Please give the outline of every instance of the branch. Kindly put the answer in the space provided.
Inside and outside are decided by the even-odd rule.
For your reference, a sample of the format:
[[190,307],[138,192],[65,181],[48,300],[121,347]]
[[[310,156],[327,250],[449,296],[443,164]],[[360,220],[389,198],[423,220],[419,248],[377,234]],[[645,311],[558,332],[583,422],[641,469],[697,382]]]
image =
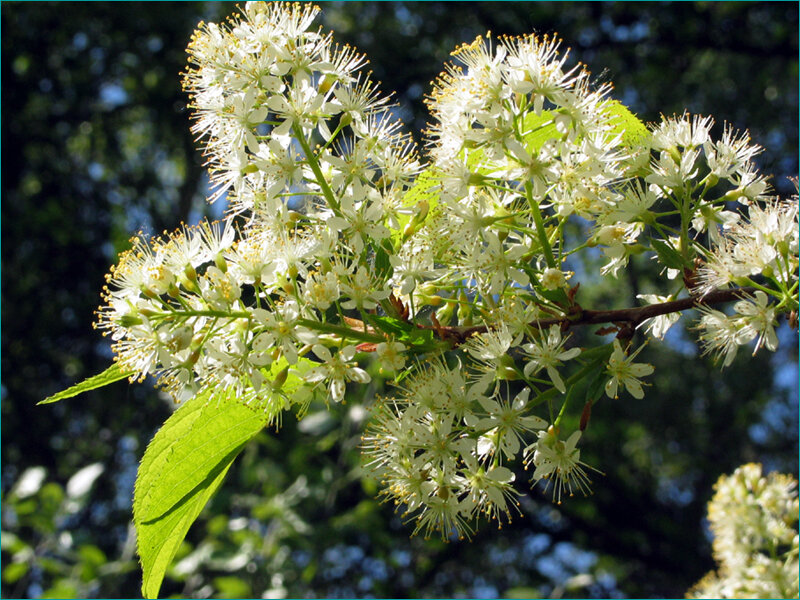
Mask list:
[[[581,309],[578,305],[574,305],[571,316],[556,317],[536,320],[528,324],[532,327],[542,329],[555,324],[570,327],[605,323],[626,324],[625,329],[631,332],[645,320],[661,315],[688,310],[700,305],[712,306],[742,299],[753,293],[756,289],[748,286],[734,289],[713,291],[703,296],[691,296],[687,298],[663,303],[623,309],[598,311]],[[483,333],[490,329],[489,325],[467,326],[443,326],[434,320],[433,326],[416,324],[419,329],[433,330],[442,340],[450,341],[455,346],[462,344],[474,333]],[[353,318],[347,318],[348,328],[336,327],[336,333],[345,334],[356,334],[350,336],[364,339],[368,336],[375,337],[374,329],[369,328],[365,334],[363,321]]]
[[[557,317],[537,320],[529,323],[533,327],[542,329],[556,324],[568,327],[605,323],[621,324],[626,323],[632,330],[645,320],[661,315],[688,310],[701,305],[712,306],[742,299],[756,291],[751,286],[733,289],[712,291],[704,296],[691,296],[687,298],[663,303],[623,309],[611,310],[584,310],[576,305],[575,316]],[[463,342],[473,334],[485,332],[490,328],[486,325],[465,327],[440,327],[438,331],[450,336],[458,341]]]

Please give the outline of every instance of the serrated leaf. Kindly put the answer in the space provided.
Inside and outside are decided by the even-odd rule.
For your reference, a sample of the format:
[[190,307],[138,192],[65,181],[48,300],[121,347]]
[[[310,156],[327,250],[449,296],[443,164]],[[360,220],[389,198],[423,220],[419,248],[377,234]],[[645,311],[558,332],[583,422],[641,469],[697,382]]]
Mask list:
[[434,332],[429,329],[412,328],[396,338],[406,345],[421,347],[425,347],[428,346],[432,348],[436,343]]
[[207,503],[222,483],[229,468],[239,451],[220,463],[215,473],[199,484],[192,495],[187,497],[158,520],[145,523],[136,523],[137,537],[137,544],[143,571],[142,594],[145,598],[157,598],[166,571],[191,526]]
[[543,288],[538,290],[537,291],[538,295],[559,306],[566,306],[570,303],[566,293],[563,289],[548,290]]
[[543,110],[540,114],[532,113],[527,114],[523,121],[523,138],[527,152],[537,152],[544,146],[546,142],[552,139],[558,139],[563,136],[558,131],[553,120],[556,113],[548,110]]
[[53,403],[65,399],[76,396],[84,392],[99,388],[132,376],[134,372],[121,370],[118,364],[114,363],[108,369],[97,375],[87,378],[82,382],[49,397],[37,403],[39,405]]
[[370,325],[383,332],[391,335],[398,336],[406,335],[414,327],[411,323],[393,317],[372,315],[367,314],[366,316]]
[[246,406],[227,394],[212,395],[206,392],[191,399],[167,420],[148,446],[139,468],[134,495],[134,523],[136,527],[138,548],[143,570],[143,596],[156,597],[167,568],[190,526],[221,483],[230,465],[246,443],[264,427],[267,419],[265,412]]
[[640,145],[643,140],[650,136],[650,132],[644,123],[632,112],[624,105],[616,100],[607,100],[604,105],[604,109],[606,113],[613,128],[611,133],[621,133],[623,143],[630,147]]
[[589,377],[591,378],[586,388],[586,392],[584,398],[584,402],[595,402],[600,398],[603,392],[607,378],[603,376],[606,370],[603,367],[605,363],[598,362],[598,369]]
[[[427,214],[423,222],[429,218],[434,213],[437,207],[441,189],[441,180],[439,175],[433,167],[428,167],[419,173],[415,181],[415,185],[405,192],[402,201],[402,206],[407,207],[415,207],[423,202],[428,204]],[[392,231],[392,241],[397,242],[402,240],[405,227],[410,223],[414,215],[402,211],[397,217],[399,225],[398,229]]]
[[664,242],[655,238],[651,238],[650,242],[653,249],[658,256],[662,264],[671,269],[681,269],[684,265],[683,259],[679,252]]
[[404,194],[402,204],[405,206],[411,206],[426,200],[431,208],[435,205],[438,200],[441,181],[433,167],[429,167],[420,172],[416,179],[415,185]]
[[381,279],[386,279],[390,278],[393,272],[393,268],[389,259],[389,256],[394,253],[394,249],[391,247],[391,243],[388,239],[379,245],[373,245],[374,253],[374,268],[375,276]]

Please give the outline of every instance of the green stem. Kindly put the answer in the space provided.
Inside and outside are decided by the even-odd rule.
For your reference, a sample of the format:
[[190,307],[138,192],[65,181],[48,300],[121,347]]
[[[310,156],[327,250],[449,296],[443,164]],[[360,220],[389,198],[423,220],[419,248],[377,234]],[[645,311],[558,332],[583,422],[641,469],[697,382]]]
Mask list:
[[320,186],[321,190],[329,205],[334,211],[338,215],[340,211],[340,204],[336,199],[321,170],[316,156],[312,151],[299,126],[295,123],[293,126],[293,132],[301,147],[302,148],[309,166],[314,174],[316,181]]
[[328,323],[323,323],[308,319],[298,319],[296,323],[319,332],[335,334],[344,339],[348,338],[368,342],[385,342],[385,338],[382,334],[372,333],[365,331],[353,329],[345,326],[336,325]]
[[556,264],[549,241],[547,238],[543,220],[538,203],[533,198],[532,186],[528,180],[525,184],[526,197],[531,208],[531,213],[533,217],[537,232],[539,241],[542,247],[547,265],[551,268],[555,268]]
[[[602,361],[596,360],[585,366],[566,380],[564,385],[567,387],[573,386],[594,369],[602,363]],[[561,393],[554,387],[553,387],[535,397],[528,405],[530,407],[534,407],[546,401],[551,400],[558,394]]]

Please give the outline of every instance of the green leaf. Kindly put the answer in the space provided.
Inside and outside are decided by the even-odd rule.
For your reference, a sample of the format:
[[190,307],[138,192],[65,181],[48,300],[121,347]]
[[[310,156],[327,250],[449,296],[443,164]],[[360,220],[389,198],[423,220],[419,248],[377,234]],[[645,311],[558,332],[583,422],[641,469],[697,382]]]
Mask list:
[[406,336],[415,327],[411,323],[393,317],[372,315],[367,314],[366,317],[370,325],[383,332],[397,337]]
[[[415,185],[405,192],[402,201],[402,207],[416,207],[424,203],[427,204],[427,212],[421,222],[425,221],[433,215],[438,204],[441,188],[441,179],[438,172],[432,167],[428,167],[417,175]],[[402,242],[405,228],[417,216],[403,212],[397,215],[399,224],[398,230],[392,230],[392,241],[396,243]]]
[[644,140],[650,136],[650,132],[644,123],[632,112],[624,105],[616,100],[607,100],[604,105],[605,110],[613,127],[612,133],[622,133],[622,140],[624,144],[630,147],[640,145]]
[[538,152],[550,140],[555,139],[559,139],[563,137],[558,131],[553,120],[555,116],[554,111],[544,110],[539,114],[533,113],[528,113],[524,118],[523,122],[524,130],[522,133],[526,149],[529,153]]
[[134,521],[137,531],[138,548],[143,570],[142,594],[151,599],[157,596],[165,572],[192,523],[222,482],[228,469],[245,444],[263,428],[267,420],[266,413],[241,404],[230,394],[203,393],[191,399],[167,420],[149,445],[140,465],[134,493]]
[[605,361],[602,362],[598,361],[596,370],[589,376],[590,380],[586,388],[584,402],[596,402],[602,395],[604,391],[605,385],[608,379],[605,375]]
[[662,241],[654,238],[651,238],[650,242],[653,249],[657,254],[661,263],[671,269],[682,269],[684,266],[684,262],[681,254],[669,245]]
[[108,369],[97,375],[88,378],[82,382],[40,401],[37,405],[53,403],[68,398],[76,396],[84,392],[102,387],[134,375],[134,371],[122,371],[117,363],[113,363]]
[[375,276],[381,279],[386,279],[390,278],[393,272],[393,268],[388,257],[395,252],[389,240],[385,239],[380,245],[376,244],[372,245],[374,253],[374,270]]

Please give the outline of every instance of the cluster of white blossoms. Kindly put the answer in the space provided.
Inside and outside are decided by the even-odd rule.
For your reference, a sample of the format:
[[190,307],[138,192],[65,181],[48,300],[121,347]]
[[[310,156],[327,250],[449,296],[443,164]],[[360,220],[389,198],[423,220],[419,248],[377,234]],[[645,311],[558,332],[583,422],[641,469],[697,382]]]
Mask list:
[[[225,196],[230,210],[223,222],[186,227],[162,239],[137,238],[110,273],[97,325],[111,335],[118,365],[136,379],[152,374],[177,401],[202,392],[230,391],[241,401],[262,407],[276,423],[283,412],[316,396],[334,404],[345,401],[348,384],[371,381],[364,362],[375,356],[385,377],[400,379],[395,397],[380,399],[364,439],[366,462],[386,484],[385,493],[418,518],[417,531],[469,535],[479,515],[498,520],[516,510],[512,462],[533,465],[533,480],[552,483],[556,498],[588,489],[587,469],[577,446],[593,403],[603,395],[615,400],[623,391],[640,400],[654,367],[637,361],[631,338],[640,324],[660,338],[677,319],[668,306],[685,290],[703,306],[701,341],[728,364],[741,343],[776,349],[776,318],[797,309],[797,204],[768,198],[766,182],[751,163],[760,148],[726,127],[721,140],[712,140],[710,118],[670,117],[649,129],[608,95],[610,87],[595,88],[583,66],[570,66],[556,39],[534,37],[479,39],[458,49],[430,95],[429,161],[423,165],[388,100],[364,71],[365,57],[311,27],[319,8],[300,4],[247,2],[241,14],[223,25],[202,25],[193,37],[185,83],[215,189],[212,200]],[[664,268],[667,295],[650,296],[664,311],[598,315],[579,306],[572,260],[599,247],[607,258],[601,275],[616,278],[635,254],[654,256]],[[576,347],[569,327],[611,322],[618,338],[596,349]],[[569,431],[561,418],[582,409],[581,427]],[[711,308],[712,302],[735,301],[733,316]],[[581,241],[566,232],[576,224],[586,233]],[[721,300],[713,295],[730,285],[739,286]]]
[[687,598],[797,598],[799,589],[798,536],[798,510],[797,481],[793,476],[776,473],[763,474],[761,465],[752,463],[741,466],[730,476],[722,475],[715,485],[715,493],[708,506],[708,516],[714,536],[713,551],[719,569],[709,573],[688,592]]

